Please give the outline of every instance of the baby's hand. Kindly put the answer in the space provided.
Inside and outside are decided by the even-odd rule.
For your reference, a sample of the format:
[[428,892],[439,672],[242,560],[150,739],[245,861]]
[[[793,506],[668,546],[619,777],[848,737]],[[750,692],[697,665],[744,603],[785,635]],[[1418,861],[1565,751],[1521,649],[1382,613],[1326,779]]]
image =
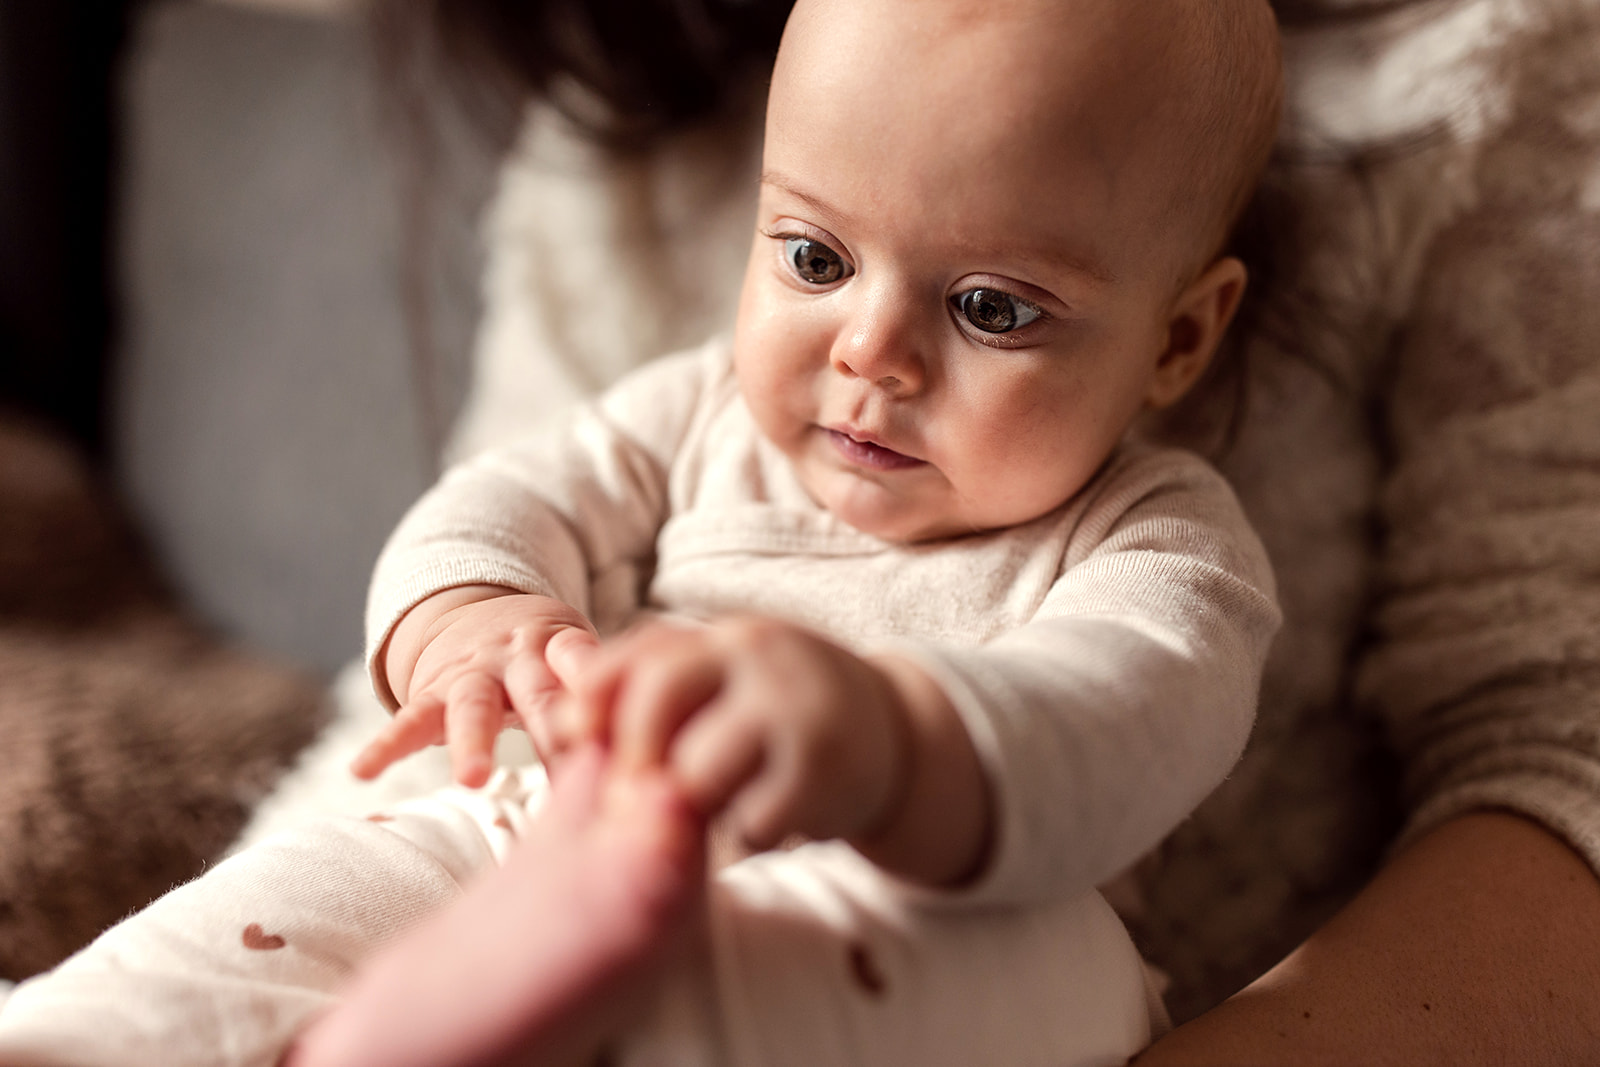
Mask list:
[[402,704],[392,719],[353,761],[350,768],[357,777],[372,778],[397,760],[430,745],[449,744],[453,778],[465,786],[481,786],[493,771],[493,749],[497,736],[507,725],[523,724],[543,757],[551,752],[555,733],[550,718],[563,687],[546,662],[547,652],[575,661],[594,649],[595,639],[582,615],[553,598],[500,591],[466,602],[452,589],[416,606],[396,631],[388,654],[406,654],[398,647],[408,634],[420,648],[409,671],[390,663],[388,675]]
[[691,802],[706,816],[727,810],[737,831],[755,848],[772,847],[793,832],[819,838],[867,836],[891,818],[904,790],[908,773],[907,711],[890,677],[871,663],[803,628],[769,619],[731,617],[703,627],[657,622],[634,630],[589,656],[582,669],[565,678],[581,720],[610,741],[619,766],[667,765]]

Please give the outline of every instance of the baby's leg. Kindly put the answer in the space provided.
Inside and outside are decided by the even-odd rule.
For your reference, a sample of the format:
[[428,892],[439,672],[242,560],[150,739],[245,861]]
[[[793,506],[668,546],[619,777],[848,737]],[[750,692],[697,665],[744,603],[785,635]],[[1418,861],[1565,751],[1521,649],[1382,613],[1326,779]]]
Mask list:
[[[632,1062],[730,1062],[749,1067],[1005,1062],[1009,1066],[1121,1063],[1151,1031],[1137,956],[1108,908],[1094,895],[1050,909],[974,911],[922,904],[841,844],[757,857],[721,872],[707,901],[711,929],[682,924],[697,939],[682,968],[652,982],[664,937],[698,896],[702,834],[666,792],[648,787],[604,805],[578,787],[552,811],[525,824],[520,806],[477,793],[431,801],[383,822],[341,821],[262,842],[124,923],[48,977],[22,986],[0,1013],[0,1062],[10,1067],[98,1064],[174,1067],[222,1062],[268,1067],[313,1016],[328,1012],[302,1048],[308,1061],[374,1064],[491,1062],[514,1049],[536,1064],[584,1061],[612,1034],[626,1032],[621,1059]],[[411,932],[415,922],[460,897],[459,884],[493,863],[519,828],[525,838],[499,876],[487,878],[432,925]],[[342,1011],[327,1011],[356,968],[363,974]],[[654,987],[645,1025],[625,1022]],[[368,959],[390,940],[394,954]]]
[[548,802],[500,870],[473,887],[465,897],[366,965],[341,1004],[312,1026],[287,1062],[295,1067],[445,1067],[513,1062],[546,1065],[588,1064],[643,1009],[653,989],[652,978],[704,888],[704,828],[663,776],[603,780],[598,754],[586,751],[565,762]]
[[[662,1026],[637,1034],[624,1049],[622,1064],[695,1062],[664,1055],[662,1046],[723,1048],[728,1062],[743,1067],[934,1067],[992,1063],[1015,1067],[1083,1067],[1124,1063],[1165,1026],[1165,1012],[1149,991],[1142,963],[1120,921],[1095,892],[1049,906],[1010,908],[968,906],[896,883],[844,845],[828,843],[754,857],[719,872],[709,891],[711,977],[677,974],[663,986]],[[714,990],[713,1036],[688,1042],[671,1022],[697,1018],[692,991],[707,986]]]
[[0,1064],[10,1067],[105,1064],[120,1067],[185,1067],[225,1063],[249,1067],[270,1067],[306,1021],[333,1004],[335,991],[363,961],[430,913],[460,897],[462,884],[494,864],[523,820],[528,795],[542,790],[542,776],[533,775],[527,788],[510,775],[494,789],[471,793],[454,790],[370,818],[322,820],[261,841],[119,924],[53,972],[21,985],[0,1009]]
[[[603,1048],[621,1065],[693,1064],[697,1067],[940,1067],[992,1062],[1014,1067],[1091,1067],[1123,1063],[1148,1043],[1165,1018],[1148,991],[1142,964],[1120,922],[1098,893],[1032,908],[974,908],[898,884],[844,845],[832,843],[754,857],[719,872],[705,897],[698,893],[702,834],[668,789],[647,786],[611,805],[596,803],[596,793],[562,784],[505,867],[370,968],[345,1003],[311,1031],[292,1067],[526,1064],[555,1067],[592,1063]],[[704,899],[706,924],[682,921],[688,905]],[[670,959],[663,948],[675,929],[688,936]]]

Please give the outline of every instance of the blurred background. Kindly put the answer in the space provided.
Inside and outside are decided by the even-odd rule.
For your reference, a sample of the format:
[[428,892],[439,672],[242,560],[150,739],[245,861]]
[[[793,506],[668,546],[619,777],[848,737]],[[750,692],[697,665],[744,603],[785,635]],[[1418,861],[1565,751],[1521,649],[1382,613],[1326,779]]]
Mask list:
[[418,69],[384,62],[363,17],[291,0],[269,5],[137,0],[0,0],[0,739],[0,989],[55,964],[107,926],[215,861],[328,718],[328,677],[360,652],[363,599],[372,561],[401,512],[433,478],[439,440],[460,402],[478,301],[476,219],[491,187],[499,145],[470,131]]
[[407,121],[378,82],[370,38],[360,17],[319,0],[264,3],[7,0],[0,6],[0,408],[47,421],[86,450],[183,602],[223,635],[322,674],[359,652],[361,604],[372,560],[401,511],[433,477],[438,435],[460,401],[477,300],[476,216],[490,189],[497,147],[455,121],[441,92],[435,117],[445,139],[439,166],[422,176]]
[[[0,0],[0,988],[54,965],[110,924],[216,861],[263,808],[366,811],[382,805],[343,772],[349,750],[383,721],[360,666],[329,683],[361,650],[365,586],[384,537],[436,474],[437,456],[465,395],[483,263],[477,224],[521,115],[515,93],[493,102],[449,73],[432,18],[447,0],[396,0],[359,13],[334,0]],[[745,141],[707,157],[690,140],[678,160],[647,176],[665,196],[636,204],[658,252],[672,244],[672,214],[737,235],[715,276],[737,279],[746,229],[750,179]],[[655,34],[622,34],[655,61],[663,124],[708,103],[722,84],[764,69],[786,4],[750,7],[766,41],[732,65],[720,51],[687,73]],[[659,351],[700,338],[735,287],[704,285],[701,261],[672,295],[676,335],[657,331],[649,314],[612,314],[617,330],[586,330],[580,351]],[[606,171],[588,147],[554,144],[566,201],[536,181],[526,211],[571,211],[575,192]],[[617,269],[602,229],[575,276],[567,257],[529,253],[542,267],[604,290]],[[488,373],[484,392],[521,416],[528,391],[549,406],[583,384],[518,376],[515,390]],[[422,758],[413,778],[385,776],[390,796],[443,784],[443,770]],[[744,128],[753,114],[746,91],[726,118]],[[601,220],[632,238],[630,215]]]

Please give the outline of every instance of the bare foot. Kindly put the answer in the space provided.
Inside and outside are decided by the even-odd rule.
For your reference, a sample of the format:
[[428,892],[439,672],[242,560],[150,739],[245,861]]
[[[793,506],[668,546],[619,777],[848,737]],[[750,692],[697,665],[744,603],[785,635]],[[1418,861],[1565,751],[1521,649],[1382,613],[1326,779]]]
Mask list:
[[705,888],[705,828],[663,774],[608,778],[602,754],[591,745],[562,761],[549,802],[500,869],[487,875],[455,903],[372,960],[357,976],[342,1004],[312,1024],[284,1061],[284,1067],[507,1067],[512,1064],[563,1067],[591,1062],[640,1006],[664,956]]

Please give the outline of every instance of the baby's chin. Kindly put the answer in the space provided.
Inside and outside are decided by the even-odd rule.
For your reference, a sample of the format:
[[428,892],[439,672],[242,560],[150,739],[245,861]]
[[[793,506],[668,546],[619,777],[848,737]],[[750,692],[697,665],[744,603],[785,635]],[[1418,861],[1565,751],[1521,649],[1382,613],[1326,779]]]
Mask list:
[[886,542],[900,544],[936,543],[1022,527],[1055,514],[1073,498],[1044,506],[1019,505],[1013,509],[994,508],[990,513],[962,505],[972,502],[951,499],[948,506],[940,507],[929,501],[918,506],[902,500],[872,499],[872,495],[856,491],[832,502],[819,501],[830,513],[855,529]]
[[941,541],[983,532],[982,528],[932,501],[910,498],[866,480],[842,474],[835,483],[807,487],[814,500],[837,519],[867,535],[889,543],[912,544]]

